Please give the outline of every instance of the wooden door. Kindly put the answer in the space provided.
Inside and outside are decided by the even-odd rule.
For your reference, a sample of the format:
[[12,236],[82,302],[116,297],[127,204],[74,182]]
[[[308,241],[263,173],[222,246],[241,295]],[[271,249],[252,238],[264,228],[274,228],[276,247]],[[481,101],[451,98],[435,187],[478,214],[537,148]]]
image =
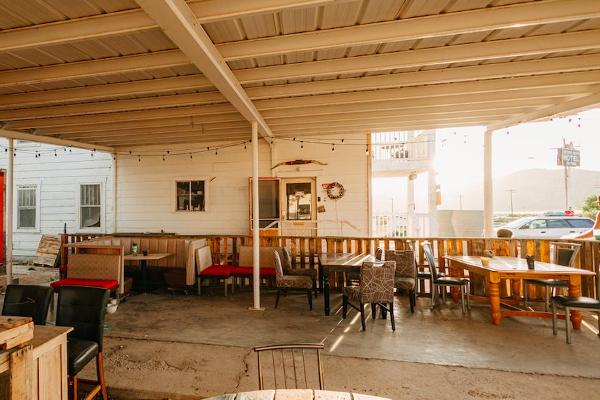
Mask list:
[[288,236],[316,236],[317,231],[316,206],[316,178],[312,177],[306,178],[281,178],[280,190],[281,196],[280,204],[281,206],[281,235]]

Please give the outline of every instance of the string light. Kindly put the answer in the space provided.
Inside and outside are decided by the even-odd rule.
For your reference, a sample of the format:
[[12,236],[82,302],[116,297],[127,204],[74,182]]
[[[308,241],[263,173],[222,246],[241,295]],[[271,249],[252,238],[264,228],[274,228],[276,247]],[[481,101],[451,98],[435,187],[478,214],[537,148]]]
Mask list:
[[365,150],[365,154],[368,155],[369,153],[369,147],[367,143]]
[[331,150],[332,152],[335,151],[335,146],[332,142],[332,146]]
[[299,142],[301,143],[301,149],[305,148],[304,147],[304,142],[303,141]]

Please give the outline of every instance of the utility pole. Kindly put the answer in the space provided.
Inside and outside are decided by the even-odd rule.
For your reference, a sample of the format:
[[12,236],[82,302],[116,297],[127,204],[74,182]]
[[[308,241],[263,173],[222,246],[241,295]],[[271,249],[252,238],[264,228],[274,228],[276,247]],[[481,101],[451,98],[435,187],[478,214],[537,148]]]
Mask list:
[[510,212],[511,216],[514,215],[513,200],[513,194],[516,190],[512,188],[510,189],[508,189],[507,192],[509,192],[510,200]]
[[460,192],[458,196],[459,198],[459,210],[463,210],[463,205],[462,200],[463,196]]
[[[564,176],[564,180],[565,200],[565,210],[569,210],[569,204],[568,187],[568,183],[569,175],[568,166],[563,157]],[[567,145],[566,146],[566,141],[564,137],[563,140],[563,149],[565,149]]]

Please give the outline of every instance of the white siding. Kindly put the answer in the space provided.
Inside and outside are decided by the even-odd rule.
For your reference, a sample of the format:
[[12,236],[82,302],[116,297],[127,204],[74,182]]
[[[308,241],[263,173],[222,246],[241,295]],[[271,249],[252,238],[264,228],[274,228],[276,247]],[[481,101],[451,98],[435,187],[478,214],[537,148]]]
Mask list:
[[[143,157],[140,163],[135,156],[120,156],[117,162],[118,232],[173,232],[181,234],[247,234],[249,230],[249,178],[251,174],[251,145],[245,150],[242,146],[220,150],[218,156],[211,152],[196,155],[190,160],[189,155],[169,156],[163,162],[160,157]],[[368,215],[367,158],[365,151],[366,134],[353,138],[362,140],[363,146],[351,146],[337,145],[335,151],[331,152],[331,146],[305,143],[302,150],[299,142],[275,142],[272,161],[269,146],[262,139],[260,147],[260,176],[271,176],[271,166],[279,162],[300,159],[313,159],[329,164],[324,166],[319,165],[283,166],[274,170],[273,176],[317,177],[317,195],[321,197],[320,205],[325,205],[327,212],[318,214],[320,235],[338,235],[359,236],[368,234]],[[209,178],[205,212],[174,212],[172,182],[180,177],[191,178]],[[346,189],[346,195],[336,202],[328,200],[320,184],[339,181]],[[191,149],[189,145],[169,148],[173,153],[180,149]],[[165,150],[164,146],[156,149]]]
[[[89,151],[75,149],[65,151],[63,147],[59,147],[14,141],[17,148],[15,160],[15,185],[31,183],[38,184],[40,188],[40,197],[39,201],[40,213],[39,230],[31,232],[22,232],[14,230],[13,244],[13,253],[16,258],[34,256],[41,234],[55,234],[63,232],[65,222],[68,232],[79,232],[79,184],[84,183],[101,183],[103,188],[104,213],[103,220],[104,228],[100,231],[113,232],[112,156],[104,153],[95,153],[92,158]],[[0,168],[6,171],[7,161],[7,153],[2,150],[0,154]],[[42,156],[38,158],[34,157],[36,149]],[[2,140],[0,144],[5,148],[8,141]],[[56,150],[56,158],[52,150]]]

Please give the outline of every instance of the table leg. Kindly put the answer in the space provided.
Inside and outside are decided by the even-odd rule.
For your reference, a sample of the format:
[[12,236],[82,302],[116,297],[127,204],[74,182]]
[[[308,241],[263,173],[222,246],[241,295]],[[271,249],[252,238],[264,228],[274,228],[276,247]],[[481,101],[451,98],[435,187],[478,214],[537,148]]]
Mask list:
[[142,289],[143,293],[147,293],[148,291],[148,281],[147,272],[147,261],[145,260],[140,260],[140,265],[142,276]]
[[[579,297],[581,294],[581,275],[571,275],[569,281],[568,293],[569,297]],[[580,311],[576,310],[570,310],[570,317],[573,329],[578,330],[580,329],[582,320],[582,315]]]
[[516,279],[512,279],[512,296],[514,301],[518,304],[520,303],[521,299],[521,280]]
[[324,311],[325,315],[328,316],[330,315],[330,292],[329,273],[328,268],[321,266],[321,275],[322,279],[321,283],[323,291]]
[[500,281],[499,276],[496,276],[496,274],[491,274],[488,278],[488,295],[490,303],[491,311],[491,317],[493,325],[500,325],[501,321],[500,296]]
[[[450,276],[453,277],[462,277],[462,270],[456,267],[454,263],[451,260],[449,263],[449,267],[448,271]],[[450,292],[451,290],[451,295],[454,303],[458,303],[460,299],[461,295],[460,289],[458,287],[452,286],[451,285]],[[442,290],[446,290],[446,288],[442,286],[441,288]]]

